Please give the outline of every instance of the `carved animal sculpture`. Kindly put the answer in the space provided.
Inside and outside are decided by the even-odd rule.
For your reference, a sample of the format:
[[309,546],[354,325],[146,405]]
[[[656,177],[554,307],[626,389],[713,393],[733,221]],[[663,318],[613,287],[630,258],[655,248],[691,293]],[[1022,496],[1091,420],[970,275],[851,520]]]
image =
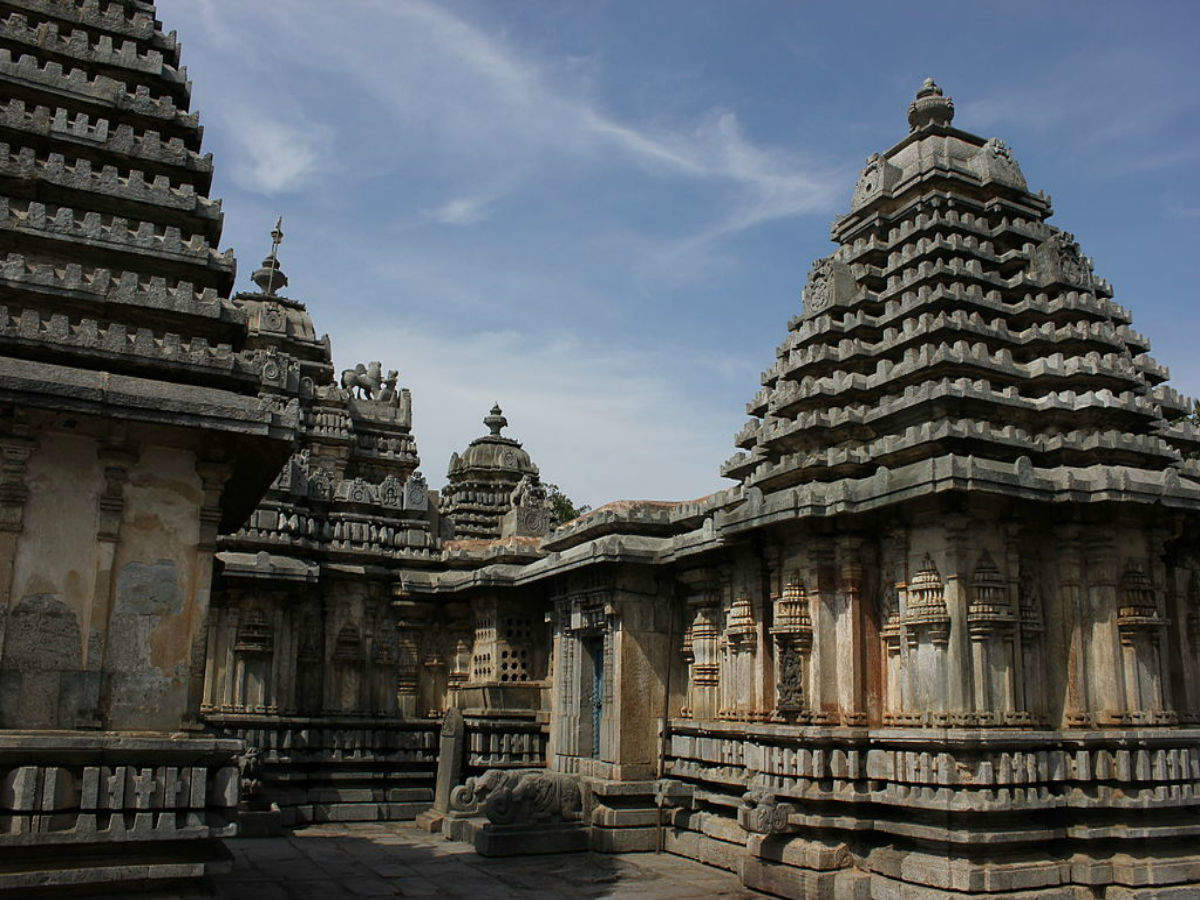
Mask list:
[[356,392],[359,399],[374,399],[375,394],[380,391],[382,380],[381,362],[373,361],[366,365],[359,363],[352,369],[344,370],[341,375],[341,389]]

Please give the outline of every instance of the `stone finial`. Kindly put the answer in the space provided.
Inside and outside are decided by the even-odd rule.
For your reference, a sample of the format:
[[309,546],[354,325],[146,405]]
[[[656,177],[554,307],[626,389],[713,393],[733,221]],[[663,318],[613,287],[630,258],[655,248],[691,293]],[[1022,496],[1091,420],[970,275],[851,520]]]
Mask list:
[[277,219],[276,227],[271,231],[272,243],[271,251],[262,263],[262,267],[254,272],[251,277],[253,282],[259,287],[264,295],[273,296],[277,289],[281,289],[287,286],[289,280],[280,268],[277,257],[277,250],[283,238],[282,225],[282,216]]
[[497,402],[492,408],[489,415],[483,421],[488,428],[493,436],[500,435],[501,430],[508,425],[508,421],[503,415],[500,407]]
[[952,99],[944,96],[943,91],[932,78],[926,78],[915,99],[910,105],[908,111],[908,119],[911,131],[916,131],[932,125],[949,126],[954,116],[954,104]]

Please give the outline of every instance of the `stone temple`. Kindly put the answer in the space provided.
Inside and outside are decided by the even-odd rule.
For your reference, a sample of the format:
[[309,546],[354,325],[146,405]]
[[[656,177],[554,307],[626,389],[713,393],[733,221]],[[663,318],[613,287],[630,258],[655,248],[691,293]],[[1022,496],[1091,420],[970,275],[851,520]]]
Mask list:
[[432,491],[420,471],[412,399],[393,369],[371,361],[340,372],[282,258],[282,222],[249,291],[234,294],[235,259],[218,248],[223,219],[178,43],[145,0],[2,0],[0,25],[0,892],[180,890],[229,864],[225,839],[324,822],[412,820],[485,853],[668,851],[736,872],[746,887],[794,898],[1179,898],[1200,896],[1200,442],[1182,397],[1072,235],[1050,224],[1050,198],[1030,189],[1008,145],[955,128],[953,102],[929,79],[908,108],[908,134],[866,163],[826,258],[818,260],[722,473],[732,484],[694,502],[614,502],[567,523],[552,522],[538,468],[497,405],[483,419],[485,433],[450,459],[446,488]]

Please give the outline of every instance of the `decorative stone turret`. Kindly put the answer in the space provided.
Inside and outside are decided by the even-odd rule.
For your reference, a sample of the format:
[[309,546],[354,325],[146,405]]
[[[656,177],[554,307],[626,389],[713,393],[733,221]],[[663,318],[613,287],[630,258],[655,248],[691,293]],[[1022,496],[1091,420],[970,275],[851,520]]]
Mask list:
[[954,115],[954,105],[952,99],[945,97],[942,90],[932,78],[926,78],[915,99],[909,106],[908,119],[911,131],[917,131],[932,125],[948,127]]
[[[519,442],[500,433],[509,423],[496,403],[483,421],[490,433],[472,441],[462,455],[452,453],[448,474],[448,483],[443,492],[445,514],[453,520],[455,538],[495,539],[502,536],[504,518],[527,493],[514,491],[523,481],[544,499],[538,469]],[[544,522],[531,530],[543,533],[548,526],[548,516]]]

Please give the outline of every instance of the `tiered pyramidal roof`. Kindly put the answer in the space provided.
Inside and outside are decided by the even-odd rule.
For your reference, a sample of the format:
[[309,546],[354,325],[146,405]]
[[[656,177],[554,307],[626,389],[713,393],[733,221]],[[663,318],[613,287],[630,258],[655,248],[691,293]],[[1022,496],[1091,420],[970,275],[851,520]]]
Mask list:
[[[235,498],[256,496],[288,451],[296,421],[290,393],[262,383],[265,356],[245,347],[246,316],[227,300],[236,275],[233,253],[217,249],[222,227],[221,203],[208,197],[213,171],[211,156],[200,152],[202,132],[197,114],[189,110],[191,90],[175,36],[162,31],[151,2],[83,0],[14,0],[0,4],[0,358],[0,385],[4,398],[32,407],[94,411],[106,418],[149,421],[233,435],[226,452],[237,462],[226,525],[234,524],[250,510]],[[251,437],[279,439],[273,456],[260,441],[253,451],[237,442]]]
[[1171,503],[1200,504],[1200,466],[1189,458],[1200,446],[1197,430],[1182,419],[1194,404],[1164,384],[1169,373],[1148,355],[1149,342],[1130,327],[1131,319],[1070,234],[1048,224],[1050,198],[1030,191],[1010,148],[1002,140],[981,138],[952,127],[954,104],[930,78],[909,108],[910,134],[885,153],[870,156],[854,191],[851,210],[831,227],[837,250],[813,265],[804,294],[804,311],[789,323],[789,332],[748,411],[754,418],[736,435],[741,452],[725,463],[721,473],[765,494],[794,486],[825,499],[838,496],[840,509],[861,508],[945,487],[964,486],[1061,499],[1163,499]]

